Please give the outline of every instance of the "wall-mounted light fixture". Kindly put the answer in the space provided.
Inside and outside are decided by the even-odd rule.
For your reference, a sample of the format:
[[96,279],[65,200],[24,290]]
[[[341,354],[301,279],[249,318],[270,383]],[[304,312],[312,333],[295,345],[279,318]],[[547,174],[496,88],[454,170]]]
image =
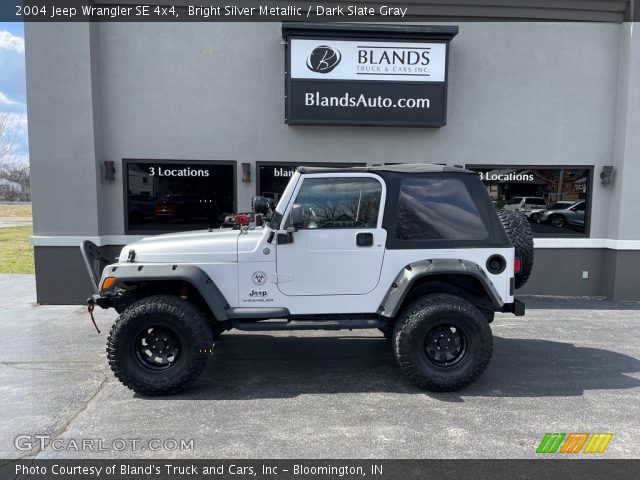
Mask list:
[[602,185],[609,186],[607,185],[612,185],[613,181],[613,173],[614,167],[612,166],[603,166],[600,175]]
[[114,161],[105,160],[104,162],[105,174],[105,180],[110,181],[114,181],[115,179],[115,172],[116,170]]
[[243,163],[241,164],[242,168],[242,182],[249,183],[251,182],[251,167],[250,163]]

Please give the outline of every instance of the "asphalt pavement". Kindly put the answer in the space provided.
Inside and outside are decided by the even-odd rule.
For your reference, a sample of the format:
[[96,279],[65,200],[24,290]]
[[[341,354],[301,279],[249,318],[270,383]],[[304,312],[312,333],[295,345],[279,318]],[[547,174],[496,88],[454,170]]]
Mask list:
[[105,358],[106,335],[116,316],[113,311],[95,311],[102,334],[97,335],[83,306],[36,306],[35,283],[32,275],[0,275],[0,399],[0,458],[527,458],[531,458],[546,432],[613,432],[613,438],[602,456],[609,458],[640,458],[640,305],[590,299],[524,298],[530,309],[524,318],[498,313],[492,327],[495,338],[493,359],[486,373],[473,385],[458,393],[437,394],[420,391],[407,381],[395,363],[389,342],[376,330],[347,332],[225,333],[218,342],[202,376],[189,391],[173,397],[147,398],[134,394],[113,378]]

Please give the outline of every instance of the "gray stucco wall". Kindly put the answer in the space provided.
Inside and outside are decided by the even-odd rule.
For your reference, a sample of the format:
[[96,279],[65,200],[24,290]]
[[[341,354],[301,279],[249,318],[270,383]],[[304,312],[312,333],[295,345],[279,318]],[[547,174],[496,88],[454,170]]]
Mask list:
[[[534,268],[526,285],[516,293],[550,295],[583,296],[604,296],[603,287],[605,276],[605,265],[606,249],[562,249],[536,249],[534,256]],[[582,279],[583,271],[588,271],[588,279]]]
[[[27,26],[28,42],[43,44],[52,36],[75,40],[64,55],[75,55],[75,61],[45,56],[29,59],[30,79],[53,78],[74,93],[72,99],[83,109],[78,115],[60,101],[62,95],[32,102],[49,119],[53,111],[75,123],[60,122],[59,129],[72,129],[89,142],[92,137],[90,55],[96,60],[99,79],[98,104],[94,108],[102,123],[100,160],[114,160],[119,168],[122,158],[215,159],[243,162],[268,161],[433,162],[454,164],[477,163],[514,164],[592,164],[597,167],[611,161],[616,117],[620,24],[546,24],[494,23],[464,23],[450,47],[448,125],[442,129],[291,127],[284,124],[284,56],[279,23],[127,24],[109,23],[96,25],[97,39],[91,43],[88,25],[65,25]],[[96,169],[86,158],[91,149],[58,145],[55,139],[70,137],[55,131],[34,133],[33,157],[53,156],[48,168],[73,168],[76,175],[55,175],[56,183],[35,164],[36,191],[43,196],[61,198],[63,190],[78,189],[78,178],[93,177]],[[68,234],[85,231],[86,214],[58,217],[55,202],[40,204],[35,234]],[[116,182],[98,181],[98,198],[108,198],[109,215],[103,216],[100,231],[123,234],[122,171],[118,168]],[[606,237],[610,192],[595,183],[592,238]],[[255,186],[241,183],[238,197],[240,211],[247,208]],[[82,197],[95,199],[95,192],[86,192]],[[71,156],[75,149],[84,160]]]
[[[35,236],[91,236],[124,234],[122,158],[205,160],[233,160],[238,162],[275,161],[303,163],[336,161],[377,163],[394,162],[527,165],[593,165],[595,175],[592,194],[591,239],[640,240],[640,211],[635,204],[636,184],[640,171],[640,103],[640,36],[631,36],[631,24],[488,23],[458,23],[461,33],[451,42],[447,126],[441,129],[334,127],[292,127],[284,124],[284,54],[279,23],[118,24],[26,24],[28,97]],[[536,269],[526,292],[626,296],[640,269],[639,250],[622,253],[601,248],[564,248],[560,250],[537,249]],[[256,171],[253,167],[252,183],[237,183],[238,210],[246,210],[255,191]],[[35,259],[38,271],[50,270],[48,264],[57,247],[40,247]],[[602,186],[598,178],[602,165],[616,166],[614,186]],[[104,181],[103,160],[114,160],[117,169],[115,182]],[[584,282],[579,275],[589,269],[591,278]],[[624,257],[627,267],[616,267]]]
[[[47,23],[36,26],[26,25],[25,30],[29,43],[35,48],[30,48],[26,64],[32,195],[34,224],[34,233],[42,235],[85,235],[98,233],[97,200],[99,193],[96,189],[100,152],[96,153],[96,131],[94,127],[95,116],[93,106],[94,95],[92,75],[92,52],[96,44],[90,40],[90,25],[82,23],[63,24]],[[44,48],[54,40],[55,48]]]

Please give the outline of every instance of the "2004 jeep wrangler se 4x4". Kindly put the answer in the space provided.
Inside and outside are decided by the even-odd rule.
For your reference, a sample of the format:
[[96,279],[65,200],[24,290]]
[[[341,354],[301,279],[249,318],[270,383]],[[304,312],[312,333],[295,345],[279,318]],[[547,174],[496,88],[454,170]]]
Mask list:
[[[217,337],[229,329],[256,331],[377,328],[391,340],[398,364],[415,384],[429,390],[451,391],[466,386],[478,378],[488,365],[493,350],[490,326],[496,311],[524,315],[524,304],[514,298],[514,290],[525,284],[533,265],[533,240],[527,219],[518,211],[496,211],[482,182],[473,171],[434,165],[397,165],[376,167],[330,168],[299,167],[295,172],[273,212],[257,201],[255,225],[154,236],[125,246],[114,264],[90,241],[83,242],[81,250],[96,292],[88,302],[104,308],[114,307],[120,315],[111,328],[107,346],[108,361],[116,377],[129,388],[144,395],[160,395],[181,392],[198,378]],[[107,264],[98,280],[99,266]]]

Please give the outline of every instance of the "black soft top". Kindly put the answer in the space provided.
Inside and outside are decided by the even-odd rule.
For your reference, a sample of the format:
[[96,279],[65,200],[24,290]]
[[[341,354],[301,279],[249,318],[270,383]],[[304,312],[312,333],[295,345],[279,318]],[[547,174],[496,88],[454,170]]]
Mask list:
[[337,173],[360,172],[394,172],[411,174],[426,173],[459,173],[472,174],[476,175],[476,173],[465,169],[433,164],[397,164],[393,165],[370,166],[358,167],[317,167],[301,166],[297,168],[298,172],[303,174],[320,173]]

